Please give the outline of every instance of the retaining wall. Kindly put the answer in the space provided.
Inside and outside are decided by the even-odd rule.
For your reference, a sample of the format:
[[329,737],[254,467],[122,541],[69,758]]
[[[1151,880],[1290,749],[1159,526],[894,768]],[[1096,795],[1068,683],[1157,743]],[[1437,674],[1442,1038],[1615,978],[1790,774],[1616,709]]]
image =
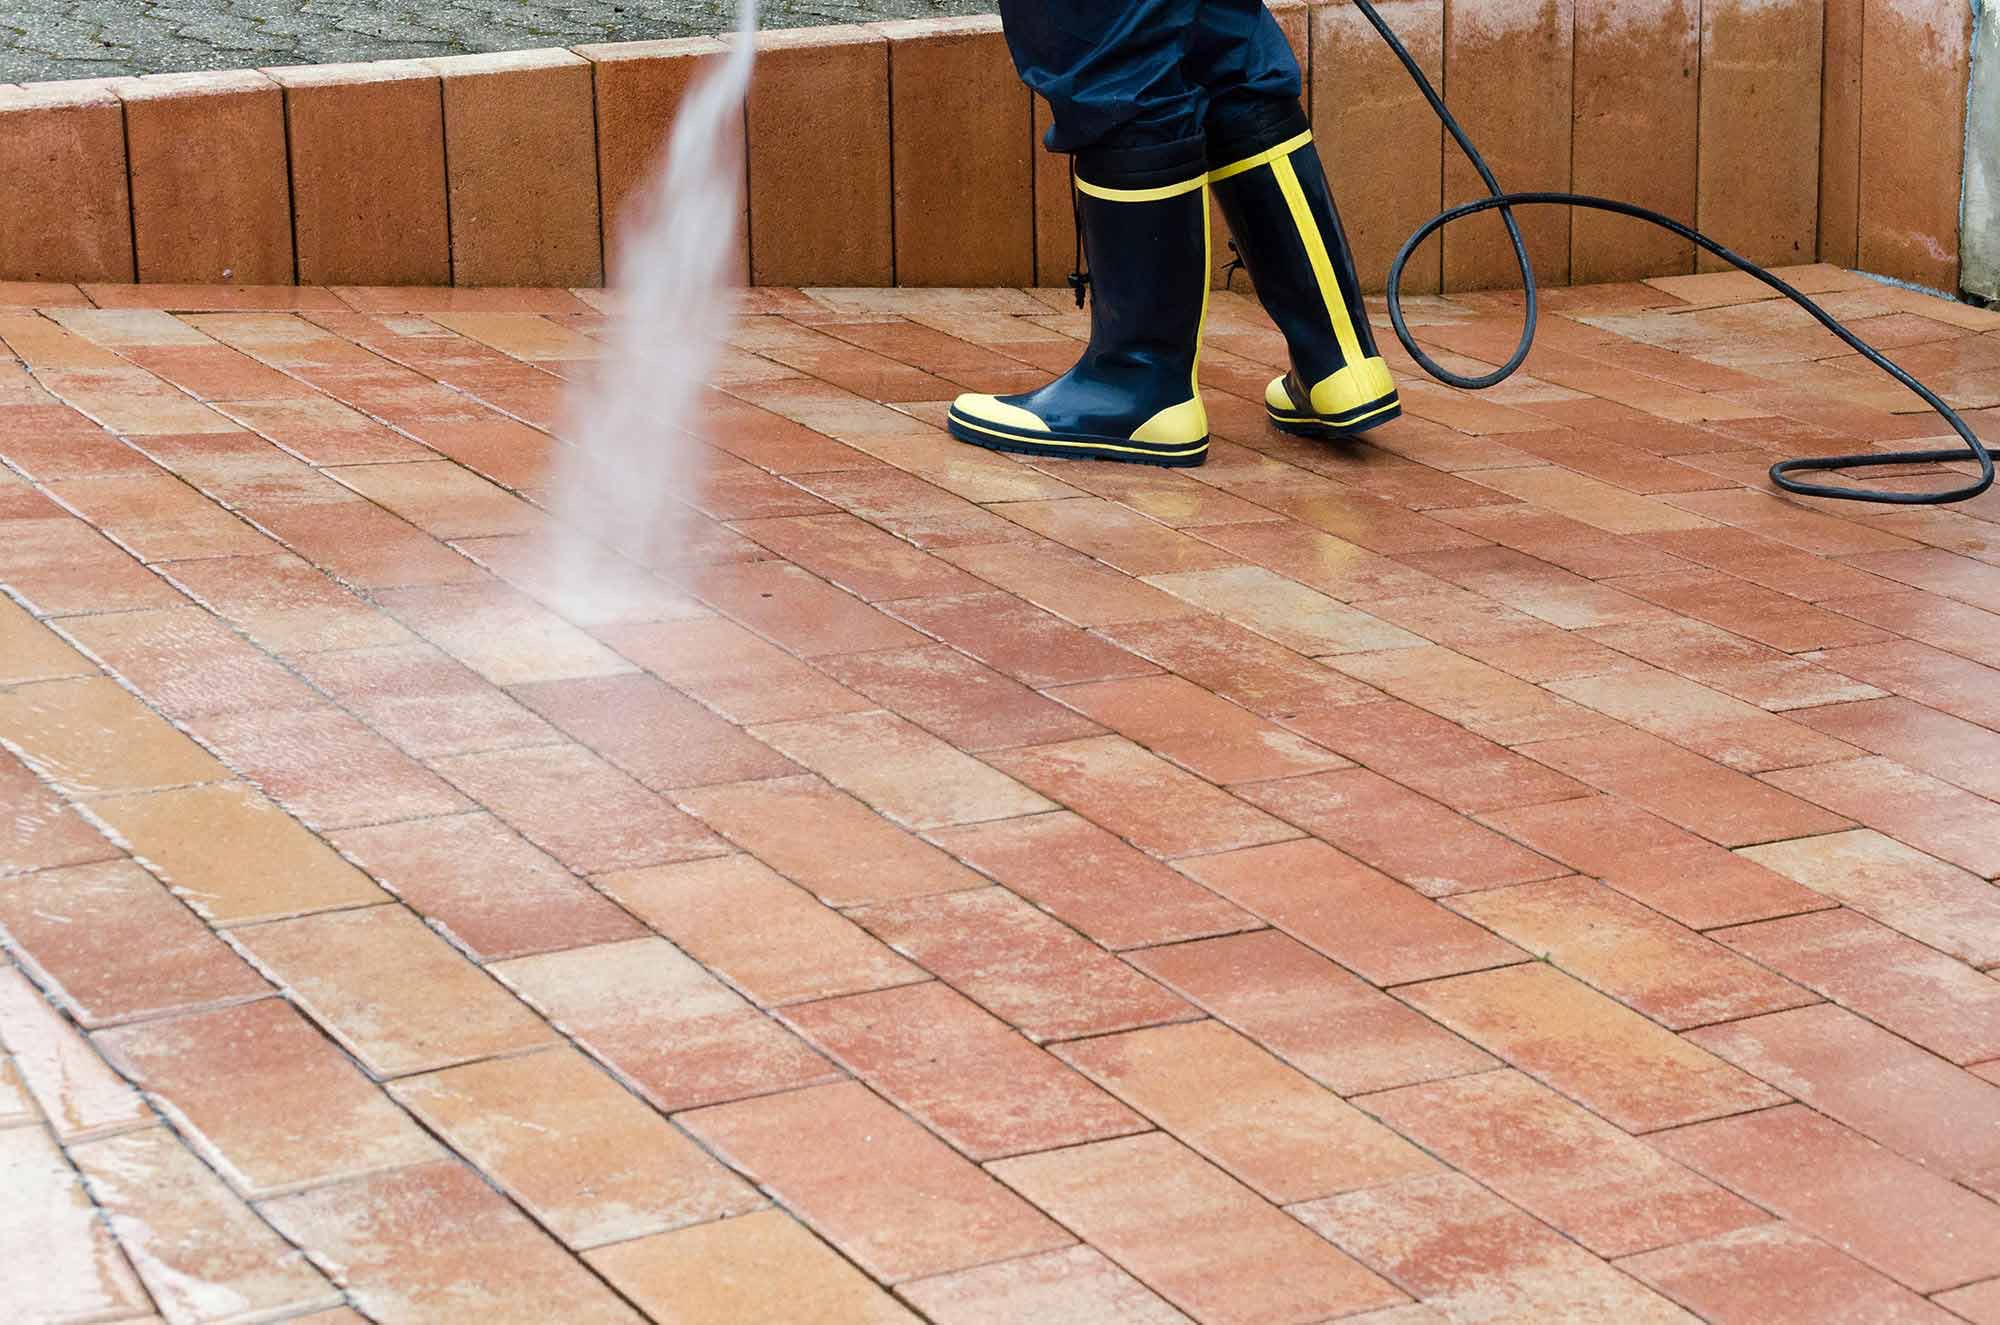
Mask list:
[[[692,76],[725,46],[694,39],[471,57],[0,87],[0,280],[593,286],[604,278],[606,250]],[[1629,199],[1684,218],[1763,264],[1833,261],[1948,290],[1960,283],[1959,227],[1972,21],[1968,0],[1382,0],[1509,189],[1569,189]],[[1059,285],[1074,256],[1065,163],[1036,149],[1047,116],[1015,79],[996,19],[976,17],[766,32],[744,124],[748,280],[777,285]],[[1401,239],[1446,202],[1475,196],[1478,183],[1359,13],[1343,0],[1272,3],[1308,70],[1310,108],[1363,272],[1378,283]],[[1541,278],[1552,285],[1695,271],[1689,246],[1618,218],[1545,209],[1525,221]],[[1411,291],[1512,285],[1517,279],[1498,223],[1464,222],[1412,265]]]

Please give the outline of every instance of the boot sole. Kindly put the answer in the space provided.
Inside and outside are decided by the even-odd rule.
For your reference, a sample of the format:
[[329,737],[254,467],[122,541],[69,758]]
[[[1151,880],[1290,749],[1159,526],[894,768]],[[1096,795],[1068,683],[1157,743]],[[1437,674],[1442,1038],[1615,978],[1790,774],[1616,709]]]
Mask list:
[[1399,398],[1392,396],[1358,408],[1342,416],[1322,416],[1314,414],[1284,414],[1267,406],[1267,414],[1275,427],[1288,434],[1318,439],[1329,440],[1356,436],[1399,418],[1402,413]]
[[968,444],[995,451],[1056,458],[1091,459],[1165,467],[1195,467],[1204,463],[1209,449],[1208,437],[1188,446],[1163,446],[1129,439],[1069,433],[1046,433],[1017,430],[987,421],[970,419],[954,410],[949,413],[946,426],[953,437]]

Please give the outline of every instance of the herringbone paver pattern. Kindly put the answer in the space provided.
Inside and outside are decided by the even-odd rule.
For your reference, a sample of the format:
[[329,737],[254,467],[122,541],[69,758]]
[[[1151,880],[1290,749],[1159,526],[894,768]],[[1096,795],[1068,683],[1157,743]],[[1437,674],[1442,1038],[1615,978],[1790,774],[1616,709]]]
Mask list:
[[[4,287],[0,301],[0,1310],[10,1321],[613,1322],[1742,1322],[2000,1322],[2000,495],[1948,510],[1838,507],[1778,498],[1761,478],[1775,456],[1902,445],[1937,428],[1761,288],[1724,275],[1553,293],[1532,375],[1477,399],[1411,381],[1408,417],[1352,445],[1304,444],[1268,430],[1256,401],[1283,348],[1252,302],[1218,295],[1204,369],[1218,440],[1195,472],[1018,461],[957,446],[938,427],[956,390],[1017,388],[1071,361],[1086,320],[1048,291],[753,291],[710,397],[710,465],[688,479],[689,533],[621,612],[562,617],[538,562],[563,384],[596,352],[609,300],[590,292]],[[1813,267],[1800,280],[2000,432],[2000,317]],[[1515,334],[1511,295],[1415,301],[1420,337],[1463,361],[1495,362]]]

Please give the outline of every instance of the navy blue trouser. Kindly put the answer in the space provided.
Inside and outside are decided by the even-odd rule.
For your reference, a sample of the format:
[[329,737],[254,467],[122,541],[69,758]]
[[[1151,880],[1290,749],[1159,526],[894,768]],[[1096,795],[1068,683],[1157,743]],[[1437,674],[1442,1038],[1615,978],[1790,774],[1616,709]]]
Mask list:
[[1179,142],[1201,135],[1213,110],[1273,98],[1297,99],[1303,91],[1299,66],[1279,26],[1260,0],[1000,0],[1004,29],[1020,77],[1051,104],[1054,122],[1046,143],[1052,151],[1071,153],[1098,147],[1129,147]]

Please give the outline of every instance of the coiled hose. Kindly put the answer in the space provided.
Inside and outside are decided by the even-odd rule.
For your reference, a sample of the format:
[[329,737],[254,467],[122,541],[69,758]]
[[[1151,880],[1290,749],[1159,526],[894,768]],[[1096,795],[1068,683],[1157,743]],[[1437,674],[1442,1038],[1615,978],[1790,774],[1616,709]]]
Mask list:
[[[1433,378],[1461,389],[1482,390],[1502,383],[1519,370],[1531,352],[1538,328],[1539,298],[1536,278],[1513,208],[1525,205],[1565,205],[1619,214],[1661,227],[1723,260],[1790,299],[1835,336],[1919,397],[1964,440],[1964,448],[1789,459],[1773,465],[1769,477],[1780,489],[1800,495],[1894,505],[1936,505],[1970,500],[1986,492],[1994,483],[1995,469],[1991,453],[1961,416],[1928,387],[1866,343],[1796,288],[1681,222],[1633,203],[1563,192],[1505,192],[1472,142],[1400,39],[1369,0],[1353,1],[1393,52],[1481,178],[1491,196],[1445,210],[1418,229],[1398,252],[1387,277],[1387,306],[1395,333],[1416,362]],[[1521,338],[1511,358],[1495,371],[1479,376],[1463,376],[1446,369],[1418,346],[1402,312],[1401,285],[1407,264],[1421,243],[1454,221],[1490,210],[1499,210],[1512,243],[1525,293],[1525,318]],[[1905,492],[1864,489],[1801,481],[1795,475],[1969,459],[1980,464],[1980,477],[1973,483],[1942,491]]]

